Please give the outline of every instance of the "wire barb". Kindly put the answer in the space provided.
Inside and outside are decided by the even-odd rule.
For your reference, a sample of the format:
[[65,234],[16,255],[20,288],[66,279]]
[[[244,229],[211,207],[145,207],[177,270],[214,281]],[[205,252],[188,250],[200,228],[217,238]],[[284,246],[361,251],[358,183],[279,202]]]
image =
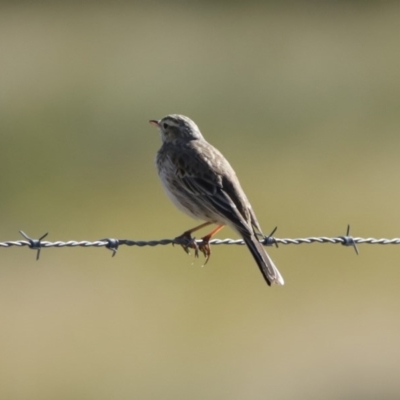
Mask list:
[[113,257],[116,255],[120,242],[118,239],[110,238],[103,238],[105,239],[100,239],[100,241],[104,241],[108,243],[104,246],[108,249],[113,252],[112,257]]
[[262,244],[266,246],[270,246],[275,245],[276,249],[277,248],[279,247],[277,242],[275,238],[273,236],[275,232],[276,232],[278,227],[276,226],[271,232],[268,236],[264,236],[262,241],[261,242]]
[[30,249],[37,250],[37,253],[36,260],[39,260],[42,246],[42,242],[41,242],[48,234],[48,232],[43,235],[38,239],[35,239],[31,238],[21,230],[20,229],[20,234],[26,238],[28,240]]
[[357,246],[355,241],[353,237],[349,235],[350,231],[350,226],[348,223],[346,234],[346,236],[340,236],[340,239],[341,237],[343,241],[342,245],[346,246],[350,246],[353,247],[357,255],[359,255],[358,247]]

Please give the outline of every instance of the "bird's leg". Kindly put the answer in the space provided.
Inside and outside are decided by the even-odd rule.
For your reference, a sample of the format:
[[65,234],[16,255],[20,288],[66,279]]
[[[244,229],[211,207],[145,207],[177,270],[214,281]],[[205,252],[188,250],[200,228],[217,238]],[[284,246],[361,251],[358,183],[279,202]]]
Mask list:
[[196,231],[213,223],[210,222],[206,222],[189,230],[184,232],[183,234],[175,238],[175,240],[179,240],[183,239],[187,242],[181,245],[185,252],[189,254],[190,254],[189,248],[193,248],[195,252],[195,257],[198,257],[199,246],[197,244],[195,238],[192,237],[191,234]]
[[209,243],[210,239],[224,227],[224,225],[219,225],[207,235],[202,238],[202,242],[198,247],[198,248],[204,255],[206,259],[204,265],[207,264],[211,254],[211,249]]

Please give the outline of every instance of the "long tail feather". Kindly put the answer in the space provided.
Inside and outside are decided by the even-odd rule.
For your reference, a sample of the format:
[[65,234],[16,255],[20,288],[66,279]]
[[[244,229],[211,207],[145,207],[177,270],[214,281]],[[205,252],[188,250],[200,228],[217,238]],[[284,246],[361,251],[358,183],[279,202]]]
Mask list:
[[243,235],[243,238],[247,246],[255,260],[269,287],[272,284],[284,285],[284,280],[276,267],[273,262],[264,249],[261,243],[256,239],[254,235],[248,236]]

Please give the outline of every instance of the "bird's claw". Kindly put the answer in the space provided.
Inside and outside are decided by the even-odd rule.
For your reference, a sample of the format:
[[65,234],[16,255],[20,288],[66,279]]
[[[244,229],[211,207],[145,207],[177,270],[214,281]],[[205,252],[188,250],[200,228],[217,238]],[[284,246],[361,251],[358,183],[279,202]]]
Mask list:
[[184,243],[180,243],[180,244],[185,252],[190,255],[190,249],[194,249],[194,254],[196,258],[198,258],[199,250],[200,249],[195,239],[191,236],[190,232],[184,232],[183,234],[175,238],[176,241],[180,241]]
[[190,255],[190,249],[194,249],[194,255],[197,259],[199,256],[199,251],[203,253],[203,254],[206,259],[204,265],[207,264],[211,254],[211,249],[209,243],[209,237],[207,236],[202,238],[202,243],[198,244],[195,238],[192,237],[190,232],[184,232],[183,234],[175,238],[175,242],[182,242],[178,244],[180,244],[185,252]]
[[198,246],[199,251],[201,251],[206,259],[204,265],[206,265],[210,257],[211,253],[211,249],[209,243],[209,238],[202,238],[203,242],[199,245]]

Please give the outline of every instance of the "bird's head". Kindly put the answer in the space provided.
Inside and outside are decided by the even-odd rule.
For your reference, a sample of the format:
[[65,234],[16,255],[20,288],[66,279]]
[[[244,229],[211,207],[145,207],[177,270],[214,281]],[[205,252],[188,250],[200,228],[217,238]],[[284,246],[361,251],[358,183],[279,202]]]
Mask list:
[[159,128],[161,136],[162,142],[165,143],[165,142],[186,141],[198,139],[202,139],[203,137],[199,129],[195,123],[189,118],[185,116],[176,114],[168,115],[160,120],[150,120],[149,122],[153,125]]

